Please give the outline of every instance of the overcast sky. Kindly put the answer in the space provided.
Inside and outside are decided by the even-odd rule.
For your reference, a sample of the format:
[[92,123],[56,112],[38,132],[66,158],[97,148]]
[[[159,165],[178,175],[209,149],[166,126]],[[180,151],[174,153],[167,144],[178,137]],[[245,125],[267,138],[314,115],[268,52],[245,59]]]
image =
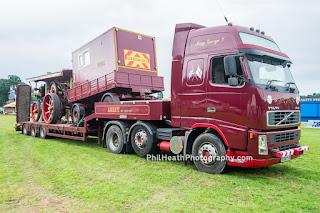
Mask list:
[[[56,72],[66,68],[72,68],[71,59],[71,53],[78,48],[114,26],[156,37],[159,74],[165,77],[166,92],[164,96],[169,96],[170,91],[171,53],[175,23],[192,22],[210,27],[226,24],[215,0],[183,0],[179,1],[167,0],[92,0],[88,1],[76,0],[57,0],[53,1],[41,0],[0,0],[0,78],[5,78],[9,75],[19,75],[24,82],[26,78],[36,76],[50,72]],[[320,93],[320,80],[319,76],[320,58],[319,24],[320,16],[320,1],[314,0],[303,1],[293,0],[219,0],[220,6],[230,21],[237,25],[259,28],[275,39],[281,50],[294,61],[291,70],[301,94]]]

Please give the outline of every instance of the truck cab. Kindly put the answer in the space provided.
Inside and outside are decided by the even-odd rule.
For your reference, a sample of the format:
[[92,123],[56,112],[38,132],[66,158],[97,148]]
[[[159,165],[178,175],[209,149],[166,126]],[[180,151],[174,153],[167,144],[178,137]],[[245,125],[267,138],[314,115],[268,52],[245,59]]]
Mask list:
[[[276,154],[289,149],[299,147],[300,135],[300,96],[290,71],[291,59],[282,52],[272,38],[257,30],[236,26],[223,26],[207,28],[196,24],[178,24],[176,28],[173,49],[171,101],[171,126],[194,130],[199,128],[203,131],[210,129],[223,141],[229,156],[252,156],[255,160],[247,161],[236,160],[228,161],[229,165],[248,167],[261,167],[278,163],[283,159],[275,158]],[[191,153],[191,144],[187,150]]]

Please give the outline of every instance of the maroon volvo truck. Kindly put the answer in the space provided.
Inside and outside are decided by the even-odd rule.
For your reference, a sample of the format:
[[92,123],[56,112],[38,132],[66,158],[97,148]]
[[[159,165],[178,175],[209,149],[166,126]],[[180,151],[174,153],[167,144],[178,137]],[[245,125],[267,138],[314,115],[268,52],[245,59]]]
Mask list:
[[[17,120],[16,128],[24,133],[43,138],[50,136],[84,140],[90,135],[97,135],[103,146],[113,153],[120,154],[134,151],[140,156],[154,159],[154,154],[158,149],[171,152],[185,161],[191,160],[200,171],[214,174],[221,173],[227,166],[252,167],[264,167],[294,159],[310,149],[300,145],[300,100],[299,93],[289,69],[291,62],[290,58],[281,51],[273,39],[258,30],[229,25],[209,28],[190,23],[176,25],[172,54],[171,91],[171,100],[154,100],[152,94],[163,90],[163,78],[157,76],[155,47],[153,37],[114,28],[96,39],[73,53],[73,86],[68,91],[68,98],[64,101],[49,92],[45,97],[50,96],[53,101],[41,104],[44,121],[30,122],[27,108],[30,104],[25,97],[31,92],[28,86],[18,87]],[[70,106],[72,121],[60,120],[63,106]],[[58,118],[53,122],[48,122],[49,114]],[[103,48],[106,43],[108,51]]]

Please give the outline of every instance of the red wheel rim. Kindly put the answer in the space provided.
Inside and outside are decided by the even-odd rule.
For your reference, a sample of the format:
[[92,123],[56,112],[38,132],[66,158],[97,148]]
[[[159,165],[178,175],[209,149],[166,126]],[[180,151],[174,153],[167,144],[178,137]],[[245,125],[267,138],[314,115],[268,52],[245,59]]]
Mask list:
[[73,113],[73,117],[75,121],[78,119],[79,113],[77,110],[78,109],[74,109]]
[[32,104],[31,111],[31,117],[33,121],[37,121],[39,114],[39,106],[37,102],[35,102]]
[[48,94],[48,95],[45,96],[43,103],[43,119],[44,119],[46,123],[50,123],[52,121],[54,109],[53,101],[52,96]]

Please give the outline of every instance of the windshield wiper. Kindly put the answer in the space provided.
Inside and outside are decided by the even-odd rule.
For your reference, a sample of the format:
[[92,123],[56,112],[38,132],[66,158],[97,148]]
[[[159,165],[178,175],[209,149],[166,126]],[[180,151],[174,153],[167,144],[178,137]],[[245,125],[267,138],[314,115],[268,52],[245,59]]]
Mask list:
[[276,87],[273,87],[271,86],[272,82],[282,82],[279,80],[268,80],[266,89],[272,88],[270,89],[276,89]]
[[[295,90],[295,88],[291,88],[290,85],[295,85],[295,83],[293,82],[289,82],[287,83],[286,84],[286,91],[290,90],[290,92],[294,92]],[[287,87],[287,85],[288,85],[288,86]]]

